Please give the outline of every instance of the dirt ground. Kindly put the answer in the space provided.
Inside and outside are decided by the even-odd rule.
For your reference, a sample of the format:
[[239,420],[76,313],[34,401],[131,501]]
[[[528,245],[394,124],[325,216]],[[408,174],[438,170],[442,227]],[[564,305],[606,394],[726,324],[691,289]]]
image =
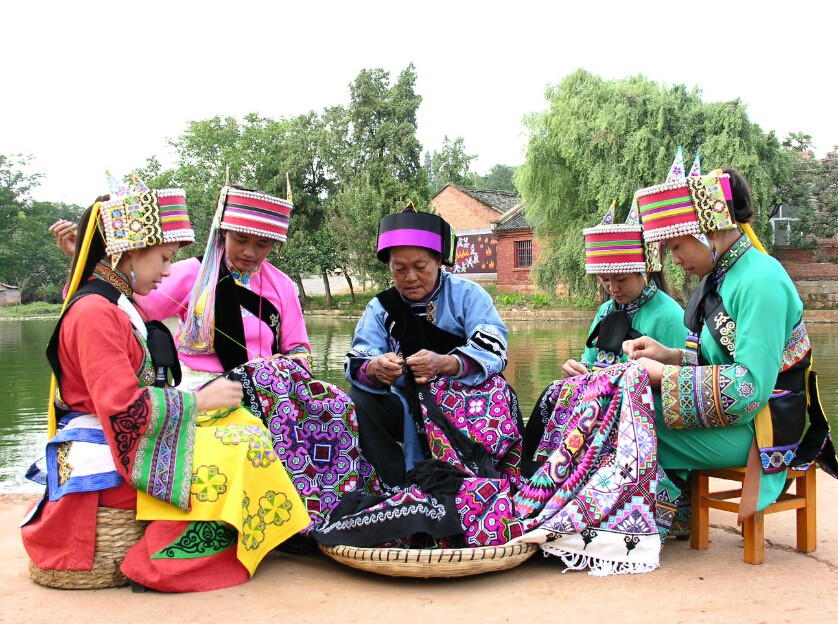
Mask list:
[[28,579],[27,560],[17,527],[32,495],[0,494],[0,538],[5,556],[0,575],[0,622],[110,622],[152,623],[269,621],[294,623],[415,622],[559,622],[563,621],[701,623],[731,622],[802,623],[838,616],[838,481],[818,473],[818,548],[806,555],[795,551],[795,513],[786,512],[766,517],[766,562],[756,567],[743,562],[743,545],[733,514],[711,511],[711,545],[707,551],[691,550],[687,541],[668,541],[663,549],[660,569],[648,574],[597,578],[582,572],[566,572],[558,559],[537,554],[516,569],[456,579],[410,579],[381,576],[347,568],[319,553],[302,556],[274,552],[266,558],[249,583],[234,588],[197,594],[132,593],[129,588],[77,591],[46,589]]

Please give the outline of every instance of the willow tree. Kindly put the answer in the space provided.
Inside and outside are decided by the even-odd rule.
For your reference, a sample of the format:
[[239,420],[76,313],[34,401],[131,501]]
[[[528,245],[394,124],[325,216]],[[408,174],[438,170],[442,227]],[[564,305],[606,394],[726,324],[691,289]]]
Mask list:
[[[530,135],[525,162],[516,173],[516,184],[525,202],[528,220],[534,225],[536,234],[548,243],[534,271],[538,285],[551,291],[558,278],[568,284],[573,295],[591,300],[596,284],[584,273],[584,250],[581,229],[597,224],[614,198],[623,211],[617,217],[625,218],[635,190],[663,181],[679,145],[689,157],[700,151],[704,170],[728,166],[737,167],[750,181],[758,212],[757,231],[764,235],[768,230],[768,212],[791,173],[791,160],[772,131],[767,134],[749,120],[745,105],[740,101],[704,103],[699,89],[688,90],[683,84],[667,87],[640,76],[608,81],[580,69],[546,90],[547,110],[530,115],[525,122]],[[684,285],[684,274],[670,271],[669,276],[675,287]]]

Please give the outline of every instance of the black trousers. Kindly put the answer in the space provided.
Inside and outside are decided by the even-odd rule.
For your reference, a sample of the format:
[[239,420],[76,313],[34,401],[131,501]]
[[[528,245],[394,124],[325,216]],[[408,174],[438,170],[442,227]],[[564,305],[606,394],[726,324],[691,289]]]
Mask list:
[[349,394],[355,405],[359,428],[359,434],[361,449],[365,457],[373,466],[381,479],[389,486],[402,486],[405,482],[405,456],[403,448],[404,434],[404,413],[403,404],[396,394],[378,394],[367,392],[352,385]]

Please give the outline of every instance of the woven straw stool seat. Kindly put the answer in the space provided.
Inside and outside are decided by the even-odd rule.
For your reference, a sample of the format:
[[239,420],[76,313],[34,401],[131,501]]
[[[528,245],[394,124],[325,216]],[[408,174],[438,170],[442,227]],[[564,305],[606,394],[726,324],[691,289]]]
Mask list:
[[422,578],[441,577],[459,577],[509,569],[516,567],[531,557],[539,549],[537,544],[516,544],[492,547],[445,549],[362,548],[347,546],[319,546],[322,551],[337,562],[364,571],[389,576]]
[[127,586],[130,582],[119,570],[129,548],[143,536],[147,523],[136,521],[136,511],[132,509],[122,509],[99,507],[97,513],[97,527],[93,566],[92,570],[53,570],[39,568],[29,561],[29,574],[34,581],[43,586],[61,589],[98,589]]

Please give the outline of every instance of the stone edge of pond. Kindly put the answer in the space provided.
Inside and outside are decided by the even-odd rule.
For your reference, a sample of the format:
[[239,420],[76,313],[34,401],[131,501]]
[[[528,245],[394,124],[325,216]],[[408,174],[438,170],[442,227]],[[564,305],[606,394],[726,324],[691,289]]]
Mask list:
[[[499,310],[500,317],[506,321],[525,321],[529,320],[538,321],[591,320],[594,310]],[[804,310],[804,321],[811,323],[838,323],[838,310]],[[350,320],[356,320],[360,318],[362,312],[348,312],[337,310],[318,310],[314,311],[304,311],[304,316],[330,318]],[[58,315],[49,315],[24,316],[18,317],[0,316],[0,321],[45,320],[56,320]]]
[[[594,310],[499,310],[499,314],[504,321],[539,321],[590,320],[595,312]],[[838,323],[838,310],[804,310],[804,321],[811,323]],[[348,312],[337,310],[317,310],[313,311],[304,311],[304,316],[356,320],[360,318],[362,312]]]

